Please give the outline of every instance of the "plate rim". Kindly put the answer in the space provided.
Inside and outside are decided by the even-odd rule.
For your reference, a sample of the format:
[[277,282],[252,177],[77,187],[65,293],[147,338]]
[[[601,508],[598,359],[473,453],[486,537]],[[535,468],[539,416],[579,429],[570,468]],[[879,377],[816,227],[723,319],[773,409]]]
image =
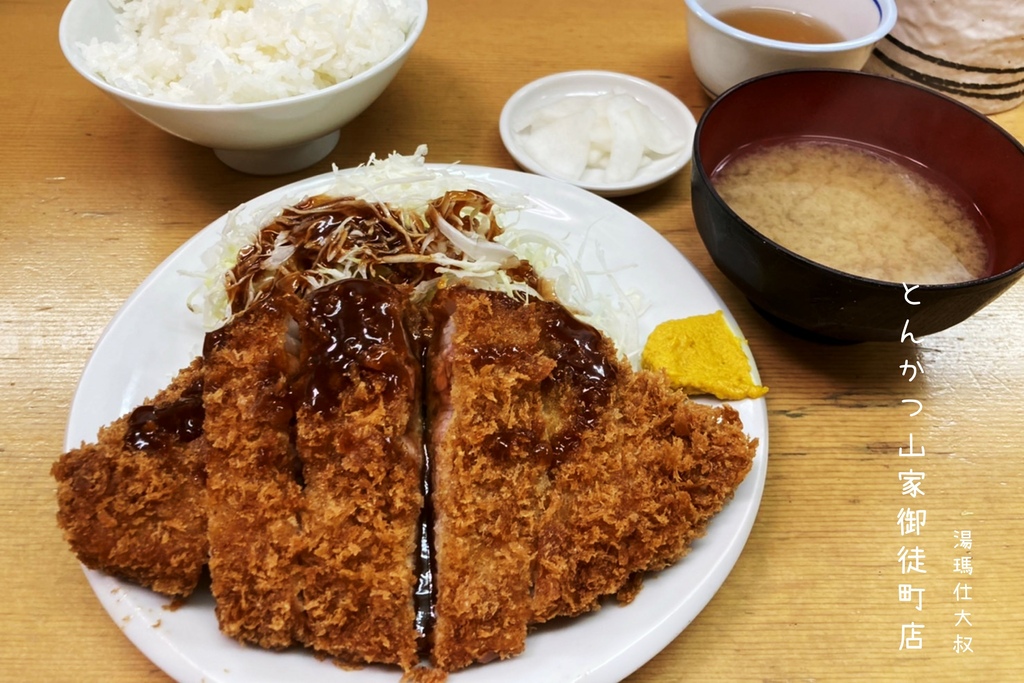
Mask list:
[[[551,681],[587,681],[591,683],[613,683],[634,672],[677,638],[706,606],[728,578],[749,537],[760,506],[766,478],[769,439],[767,407],[764,397],[736,402],[714,402],[747,405],[761,430],[756,433],[745,421],[744,430],[759,439],[754,465],[741,485],[747,505],[738,510],[731,500],[726,506],[740,516],[732,522],[733,532],[706,572],[689,588],[690,597],[674,604],[656,620],[640,624],[632,642],[583,671],[552,671]],[[170,644],[163,635],[153,638],[158,625],[131,596],[148,594],[165,603],[171,600],[94,570],[83,567],[87,579],[104,609],[142,654],[177,680],[233,680],[204,669],[175,647],[154,649],[154,641]],[[541,176],[505,169],[471,165],[427,163],[427,169],[454,169],[474,182],[497,183],[513,187],[546,186],[553,194],[568,193],[572,200],[606,206],[611,220],[628,217],[635,229],[646,230],[649,238],[670,248],[675,260],[682,260],[718,305],[734,330],[741,334],[738,324],[720,296],[701,273],[672,243],[642,219],[606,200],[583,189]],[[102,331],[82,371],[71,402],[65,436],[65,451],[77,447],[80,439],[73,439],[82,405],[84,391],[91,379],[89,372],[129,310],[175,268],[181,277],[180,261],[195,251],[198,258],[217,241],[231,211],[219,216],[178,247],[147,275],[120,307]],[[337,175],[357,170],[353,168],[311,176],[268,191],[233,209],[248,207],[256,213],[297,201],[312,192],[326,190]],[[526,654],[505,661],[449,674],[456,680],[475,680],[474,671],[489,681],[495,666],[527,658]],[[638,600],[651,593],[650,586],[671,571],[672,567],[644,578],[649,590],[640,592]],[[755,381],[760,381],[757,366],[748,346],[744,343]],[[400,673],[388,668],[386,680],[394,680]],[[722,516],[725,509],[709,524],[708,535]],[[339,681],[358,680],[345,675]],[[694,550],[701,545],[703,539],[696,540]],[[528,196],[530,190],[517,190]],[[685,558],[675,565],[685,565]]]

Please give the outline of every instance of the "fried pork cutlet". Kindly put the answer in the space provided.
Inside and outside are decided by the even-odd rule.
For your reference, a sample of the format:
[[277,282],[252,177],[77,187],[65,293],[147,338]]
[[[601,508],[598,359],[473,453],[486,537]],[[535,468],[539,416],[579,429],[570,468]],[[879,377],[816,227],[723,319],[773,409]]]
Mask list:
[[694,405],[652,373],[637,373],[617,359],[613,346],[603,335],[571,316],[561,305],[545,302],[522,304],[500,294],[457,288],[441,292],[435,305],[442,323],[429,359],[431,448],[437,577],[436,619],[432,656],[435,667],[448,671],[522,651],[528,624],[596,609],[604,595],[633,596],[642,572],[662,568],[684,555],[690,541],[703,533],[708,519],[725,503],[750,467],[756,445],[744,435],[734,410]]
[[209,446],[207,469],[211,587],[221,630],[229,636],[268,648],[284,648],[300,640],[305,629],[300,599],[302,583],[300,521],[303,505],[299,473],[300,467],[292,442],[290,425],[294,415],[290,394],[297,363],[288,329],[293,324],[287,297],[271,297],[256,305],[207,338],[205,353],[206,374],[203,397],[206,414],[204,429]]
[[303,362],[300,402],[297,411],[297,447],[305,483],[305,510],[301,519],[306,548],[302,597],[307,621],[306,643],[316,649],[349,661],[395,663],[408,670],[418,663],[415,593],[418,573],[414,559],[418,551],[419,518],[423,505],[422,483],[423,463],[420,360],[406,328],[411,309],[408,295],[383,282],[355,279],[320,287],[310,297],[307,316],[300,318]]
[[583,433],[579,445],[550,471],[551,492],[539,529],[531,620],[540,623],[559,616],[573,616],[598,608],[601,597],[615,593],[625,603],[635,595],[642,573],[661,569],[678,561],[688,550],[692,541],[704,534],[708,520],[722,508],[750,469],[756,445],[744,435],[737,413],[731,407],[713,408],[692,402],[668,387],[662,376],[647,372],[633,373],[627,370],[615,385],[607,407],[592,426]]
[[537,401],[542,383],[556,364],[540,351],[540,331],[517,301],[503,296],[492,296],[463,289],[439,292],[435,307],[437,328],[428,362],[428,418],[431,465],[436,589],[436,620],[433,628],[432,659],[435,667],[449,671],[523,651],[530,617],[531,576],[537,523],[545,496],[547,462],[543,454],[545,431],[542,405]]
[[[631,600],[644,573],[663,568],[681,558],[749,471],[757,442],[746,438],[735,410],[694,404],[652,372],[635,372],[618,358],[611,341],[554,302],[520,302],[508,296],[458,286],[439,289],[426,313],[410,303],[407,290],[372,280],[346,280],[318,288],[305,299],[283,292],[259,301],[207,338],[205,352],[149,403],[101,430],[98,443],[65,453],[52,469],[58,481],[59,523],[83,563],[174,596],[192,592],[207,558],[221,631],[241,641],[275,649],[300,643],[349,663],[395,663],[411,673],[427,649],[434,669],[415,668],[418,679],[521,653],[530,625],[597,609],[607,595]],[[433,514],[433,623],[415,611],[424,512]],[[430,351],[422,355],[417,340],[426,330]]]
[[205,469],[206,443],[202,435],[202,360],[197,358],[151,400],[100,430],[97,442],[64,453],[51,469],[57,483],[58,523],[81,563],[171,596],[187,596],[194,590],[207,560]]

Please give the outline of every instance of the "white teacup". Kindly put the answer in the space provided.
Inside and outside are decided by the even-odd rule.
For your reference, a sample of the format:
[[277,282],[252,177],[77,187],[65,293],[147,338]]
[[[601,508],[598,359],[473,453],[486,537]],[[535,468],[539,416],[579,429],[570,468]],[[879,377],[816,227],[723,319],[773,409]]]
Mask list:
[[[759,75],[775,71],[804,68],[835,68],[859,70],[867,62],[874,44],[890,32],[897,19],[896,0],[772,0],[763,3],[752,0],[685,0],[687,11],[687,31],[690,56],[695,73],[706,91],[715,97],[734,85]],[[756,7],[767,7],[810,17],[830,28],[843,39],[838,42],[814,43],[786,42],[739,30],[717,18],[723,11]]]

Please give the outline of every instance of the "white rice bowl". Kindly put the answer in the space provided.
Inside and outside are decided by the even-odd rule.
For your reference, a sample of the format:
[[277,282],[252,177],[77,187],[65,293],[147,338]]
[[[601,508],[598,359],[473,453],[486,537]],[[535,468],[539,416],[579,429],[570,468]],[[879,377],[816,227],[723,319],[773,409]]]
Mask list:
[[185,104],[241,104],[269,101],[310,93],[347,80],[375,66],[401,48],[418,17],[413,3],[403,0],[109,0],[118,13],[117,41],[101,41],[95,38],[78,46],[89,67],[108,84],[138,96]]

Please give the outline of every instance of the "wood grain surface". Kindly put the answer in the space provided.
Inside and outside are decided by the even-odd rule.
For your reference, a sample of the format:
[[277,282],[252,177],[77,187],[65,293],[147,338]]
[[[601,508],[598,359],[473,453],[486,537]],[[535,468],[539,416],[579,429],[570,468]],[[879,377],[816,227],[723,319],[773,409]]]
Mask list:
[[[0,266],[0,586],[0,681],[166,681],[106,615],[57,529],[51,464],[61,451],[68,410],[79,376],[104,326],[148,273],[200,228],[244,200],[306,176],[428,143],[431,160],[515,168],[499,139],[497,121],[505,100],[524,83],[552,72],[605,68],[649,79],[675,94],[699,117],[710,102],[694,78],[687,51],[683,2],[432,0],[426,30],[401,73],[378,102],[342,131],[339,145],[327,160],[299,173],[269,178],[243,175],[223,166],[210,151],[172,137],[133,116],[79,77],[65,62],[56,40],[63,3],[58,0],[1,0],[0,5]],[[1023,288],[1018,286],[968,321],[924,340],[915,351],[898,344],[820,346],[793,338],[767,324],[713,266],[693,226],[687,170],[655,190],[616,201],[669,238],[722,295],[746,334],[765,383],[769,385],[770,458],[762,506],[745,550],[723,587],[683,634],[627,680],[633,682],[1024,681],[1024,462]],[[911,434],[928,452],[918,468],[927,472],[926,496],[912,501],[901,493],[899,450]],[[928,510],[921,536],[901,537],[897,516],[904,507]],[[898,551],[914,545],[926,551],[926,574],[902,575]],[[1018,138],[1024,137],[1024,111],[1015,110],[993,117]],[[900,649],[903,625],[924,624],[920,649]],[[898,598],[898,585],[924,587],[922,611]],[[923,369],[912,384],[899,368],[908,360]],[[970,601],[956,599],[956,584],[971,584]],[[1024,178],[1007,179],[1007,191],[1024,192]],[[957,652],[956,635],[970,639],[970,651]],[[911,397],[924,403],[922,413],[911,418]],[[973,574],[954,572],[966,556]],[[967,531],[972,549],[956,547]]]

